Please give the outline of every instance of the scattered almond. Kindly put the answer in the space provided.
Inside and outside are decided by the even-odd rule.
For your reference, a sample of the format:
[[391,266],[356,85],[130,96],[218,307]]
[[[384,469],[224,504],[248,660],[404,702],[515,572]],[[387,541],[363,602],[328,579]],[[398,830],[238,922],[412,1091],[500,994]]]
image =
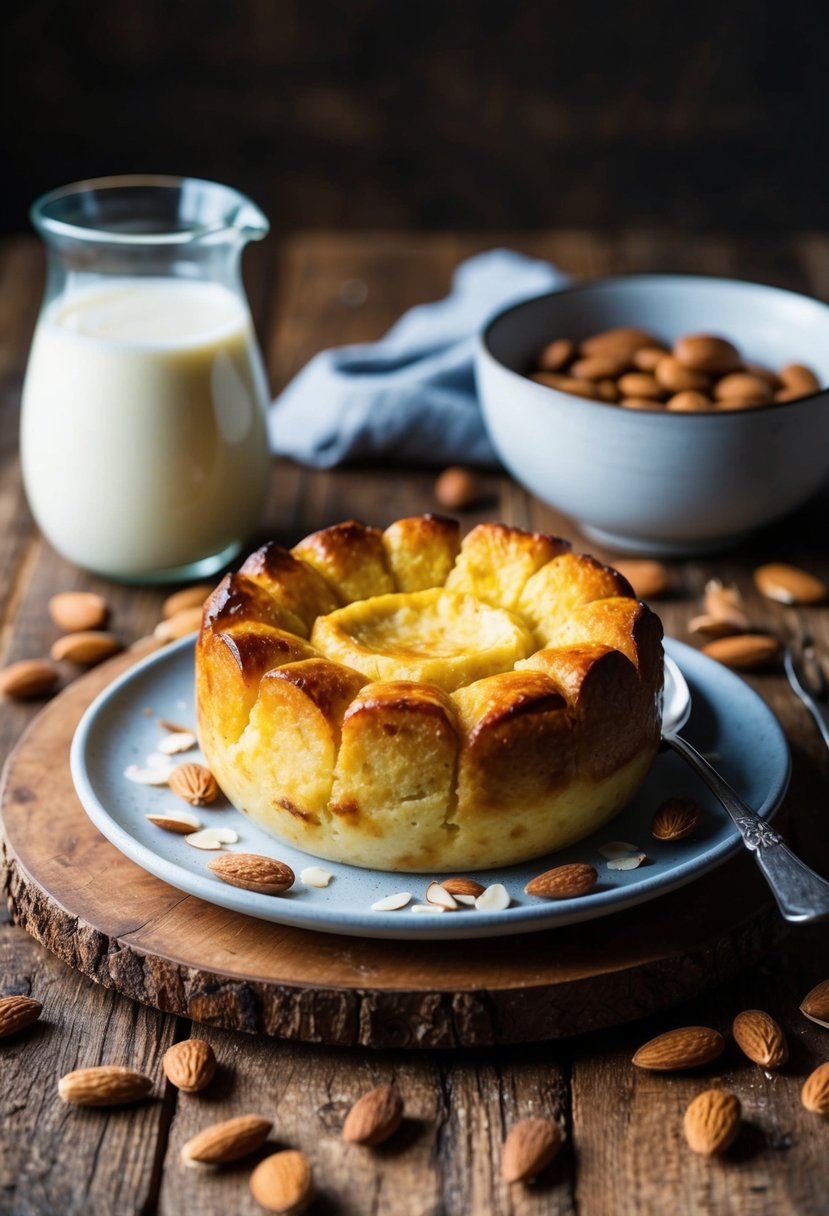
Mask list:
[[481,491],[478,478],[472,470],[459,466],[452,466],[444,470],[436,480],[434,490],[435,498],[440,505],[451,510],[470,508],[479,500]]
[[607,868],[618,871],[625,871],[637,868],[648,860],[646,853],[638,853],[609,859],[607,862]]
[[197,739],[194,733],[189,731],[177,731],[169,734],[158,743],[158,751],[165,756],[177,754],[190,750],[196,746]]
[[168,1079],[177,1089],[190,1093],[198,1092],[204,1089],[214,1077],[217,1066],[216,1057],[210,1044],[203,1040],[194,1038],[179,1042],[170,1047],[163,1056],[162,1065]]
[[703,613],[693,617],[689,621],[688,626],[689,632],[700,634],[715,638],[732,636],[745,632],[746,624],[724,617],[718,617]]
[[192,586],[171,594],[164,601],[161,612],[164,619],[174,618],[179,612],[191,609],[202,609],[205,601],[214,589],[214,585],[205,583]]
[[381,1085],[365,1094],[352,1105],[343,1124],[342,1135],[346,1141],[374,1147],[390,1138],[399,1127],[403,1117],[404,1103],[399,1091],[393,1085]]
[[237,843],[239,838],[237,832],[233,829],[218,827],[210,827],[185,835],[185,841],[193,847],[204,850],[212,851],[221,849],[223,845]]
[[762,1067],[772,1069],[780,1068],[788,1060],[788,1048],[784,1033],[776,1021],[768,1014],[759,1010],[748,1010],[740,1013],[735,1017],[732,1028],[733,1037],[739,1047],[748,1058]]
[[234,886],[264,894],[275,895],[281,894],[293,886],[295,879],[294,871],[286,864],[275,859],[255,854],[233,853],[213,859],[208,863],[208,867],[218,878]]
[[191,762],[177,766],[169,775],[168,784],[173,793],[192,805],[199,806],[207,805],[215,801],[221,792],[214,776],[205,766]]
[[139,784],[153,786],[160,786],[167,785],[170,772],[159,767],[150,766],[142,768],[136,765],[129,765],[124,771],[124,775],[127,780]]
[[51,663],[44,659],[24,659],[11,663],[0,671],[0,694],[17,699],[24,699],[42,696],[51,692],[58,682],[59,672]]
[[614,561],[614,568],[625,577],[631,585],[637,598],[645,600],[658,597],[665,594],[669,587],[670,581],[667,569],[662,563],[652,560],[624,560]]
[[732,584],[728,585],[723,583],[718,579],[712,579],[707,582],[704,592],[703,603],[705,612],[712,617],[726,621],[743,631],[747,631],[750,624],[744,610],[742,598],[738,587]]
[[321,867],[317,866],[311,866],[303,869],[300,874],[300,880],[304,885],[321,889],[328,887],[332,879],[333,875]]
[[48,611],[55,625],[66,633],[95,630],[104,625],[109,615],[109,610],[106,600],[101,596],[92,592],[76,591],[57,593],[51,597],[48,604]]
[[428,903],[438,906],[445,910],[452,911],[457,910],[459,905],[453,895],[449,892],[437,881],[432,881],[426,892],[425,898]]
[[597,851],[607,860],[612,860],[621,857],[636,855],[640,852],[639,847],[632,843],[621,841],[610,841],[599,847]]
[[506,1183],[525,1181],[535,1177],[556,1157],[563,1144],[563,1133],[558,1123],[546,1118],[535,1117],[521,1120],[512,1127],[503,1146],[501,1161],[501,1176]]
[[144,817],[156,826],[164,830],[183,835],[187,835],[199,831],[201,824],[197,817],[186,812],[171,812],[148,813]]
[[813,988],[804,998],[800,1006],[801,1012],[813,1021],[829,1029],[829,980],[824,980]]
[[408,905],[412,898],[411,892],[400,892],[399,893],[391,894],[376,901],[371,905],[371,910],[378,912],[399,910]]
[[126,1067],[110,1065],[102,1065],[72,1071],[58,1081],[58,1094],[65,1102],[82,1106],[110,1106],[134,1102],[143,1098],[151,1091],[153,1083],[151,1078]]
[[272,1121],[260,1115],[242,1115],[209,1126],[188,1140],[181,1149],[181,1158],[184,1164],[204,1164],[217,1165],[237,1160],[254,1152],[265,1143],[272,1127]]
[[202,607],[192,607],[183,609],[172,616],[164,619],[157,624],[153,632],[154,640],[165,643],[177,640],[199,629],[201,624],[202,616]]
[[579,897],[587,893],[595,884],[598,878],[597,870],[592,866],[584,863],[572,863],[559,866],[549,870],[536,877],[525,886],[526,895],[549,899],[566,899]]
[[734,670],[757,670],[770,665],[778,659],[781,652],[781,644],[777,638],[764,634],[753,633],[718,638],[706,643],[702,648],[702,652],[711,658]]
[[783,563],[770,563],[759,567],[754,571],[754,580],[758,589],[764,596],[785,604],[816,604],[825,600],[827,593],[826,584],[814,575],[797,567]]
[[[191,734],[193,733],[189,727],[180,724],[164,718],[157,719],[157,726],[162,730],[174,735],[181,734]],[[149,712],[152,713],[151,709]]]
[[718,1058],[725,1049],[725,1040],[719,1032],[710,1028],[698,1026],[689,1026],[675,1029],[660,1035],[649,1041],[637,1050],[631,1062],[638,1067],[652,1071],[673,1071],[698,1067],[709,1063]]
[[475,905],[478,910],[489,912],[505,910],[510,906],[511,900],[509,894],[503,884],[493,884],[485,889],[475,900]]
[[410,911],[415,914],[441,914],[447,910],[438,904],[426,903],[418,903],[411,905]]
[[283,1150],[265,1158],[255,1168],[250,1176],[249,1185],[254,1198],[265,1210],[285,1216],[296,1216],[306,1208],[313,1198],[313,1180],[310,1164],[305,1154],[297,1150]]
[[120,652],[123,648],[122,643],[112,634],[99,631],[81,631],[62,636],[55,641],[50,650],[51,658],[57,661],[67,661],[83,666],[92,666]]
[[23,995],[10,995],[0,999],[0,1039],[9,1036],[30,1025],[38,1019],[42,1011],[42,1004],[38,1001]]
[[693,834],[700,822],[701,806],[692,798],[676,796],[665,800],[656,811],[651,822],[651,833],[657,839],[667,841],[682,840]]
[[829,1061],[817,1067],[809,1076],[802,1087],[801,1098],[803,1106],[810,1111],[825,1117],[829,1117]]
[[741,1104],[734,1094],[720,1089],[709,1089],[698,1095],[687,1107],[683,1120],[683,1131],[690,1148],[696,1153],[706,1156],[721,1154],[734,1142],[740,1129],[741,1113]]
[[453,896],[464,895],[476,897],[481,894],[485,889],[484,885],[472,879],[465,877],[451,877],[441,881],[442,887]]

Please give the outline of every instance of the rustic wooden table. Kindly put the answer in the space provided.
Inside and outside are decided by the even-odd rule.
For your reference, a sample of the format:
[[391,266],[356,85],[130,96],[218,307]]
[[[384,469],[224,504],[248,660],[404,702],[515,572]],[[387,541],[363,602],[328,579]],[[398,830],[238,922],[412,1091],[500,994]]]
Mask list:
[[[224,1064],[219,1079],[202,1101],[182,1100],[169,1085],[160,1099],[107,1114],[68,1108],[57,1100],[56,1081],[66,1070],[98,1062],[125,1062],[158,1076],[162,1051],[194,1030],[189,1023],[138,1005],[81,977],[7,920],[0,925],[0,993],[30,993],[45,1003],[42,1023],[0,1046],[0,1211],[12,1213],[201,1214],[259,1211],[247,1190],[244,1166],[211,1176],[178,1165],[178,1149],[204,1122],[263,1107],[275,1112],[277,1142],[305,1149],[314,1164],[320,1213],[458,1214],[549,1213],[612,1216],[631,1213],[815,1214],[827,1212],[829,1127],[799,1104],[803,1077],[829,1056],[829,1033],[798,1013],[800,998],[829,972],[829,936],[825,928],[793,929],[757,968],[709,997],[645,1022],[549,1046],[447,1053],[379,1053],[311,1047],[198,1027]],[[376,337],[408,306],[444,294],[452,267],[468,253],[501,242],[548,258],[577,275],[638,270],[692,270],[760,279],[829,297],[829,237],[807,233],[782,241],[693,238],[667,233],[558,231],[546,234],[490,234],[478,237],[302,234],[251,258],[249,288],[275,388],[286,382],[318,348]],[[16,239],[0,243],[0,550],[1,662],[44,654],[57,633],[47,617],[47,598],[58,589],[101,588],[112,605],[114,626],[127,644],[152,630],[163,592],[105,585],[65,563],[41,540],[24,503],[17,453],[17,408],[27,349],[42,289],[42,261],[34,240]],[[280,462],[274,468],[265,532],[284,543],[350,515],[381,525],[405,514],[434,508],[432,471],[374,468],[319,474]],[[658,605],[668,633],[688,641],[687,625],[705,581],[714,575],[738,582],[761,622],[780,625],[780,612],[752,592],[751,571],[759,561],[784,558],[829,577],[825,498],[736,551],[715,558],[671,563],[672,595]],[[790,1037],[792,1062],[778,1075],[761,1071],[733,1049],[702,1074],[656,1076],[634,1070],[629,1059],[639,1043],[666,1028],[699,1022],[728,1031],[734,1014],[752,1006],[776,1015]],[[749,679],[778,714],[793,747],[794,773],[788,804],[791,840],[826,817],[829,761],[810,719],[777,673]],[[728,1156],[710,1162],[689,1153],[679,1132],[683,1108],[700,1089],[717,1083],[737,1093],[747,1122]],[[500,1145],[514,1120],[541,1112],[563,1121],[567,1148],[534,1185],[506,1187],[499,1179]],[[393,1078],[404,1092],[409,1120],[398,1136],[380,1151],[344,1153],[338,1130],[351,1099],[373,1085]],[[484,477],[489,501],[463,523],[494,517],[579,538],[577,528],[526,496],[506,475]],[[6,701],[0,716],[0,748],[6,756],[39,706]],[[829,608],[804,610],[800,617],[829,651]],[[824,831],[816,867],[829,874],[829,834]]]

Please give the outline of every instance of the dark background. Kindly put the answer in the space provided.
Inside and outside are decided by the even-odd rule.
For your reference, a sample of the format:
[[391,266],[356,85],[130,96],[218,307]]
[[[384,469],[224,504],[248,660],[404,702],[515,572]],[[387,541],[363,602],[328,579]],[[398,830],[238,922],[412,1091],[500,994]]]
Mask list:
[[80,178],[117,172],[156,171],[211,177],[245,189],[264,207],[277,231],[308,226],[466,228],[656,225],[688,230],[757,231],[824,227],[829,209],[829,5],[747,0],[685,4],[662,0],[490,3],[485,0],[162,0],[6,0],[0,19],[1,156],[0,231],[25,230],[28,203],[43,190]]

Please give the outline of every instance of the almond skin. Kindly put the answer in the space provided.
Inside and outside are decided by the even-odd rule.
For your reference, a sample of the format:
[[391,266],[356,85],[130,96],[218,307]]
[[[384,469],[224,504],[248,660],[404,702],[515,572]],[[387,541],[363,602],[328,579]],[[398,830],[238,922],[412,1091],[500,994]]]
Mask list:
[[706,1156],[718,1155],[723,1152],[734,1142],[740,1129],[741,1105],[736,1096],[727,1091],[719,1089],[709,1089],[698,1095],[687,1107],[683,1120],[683,1131],[690,1148],[696,1153]]
[[766,597],[785,604],[818,604],[825,600],[827,593],[827,586],[822,580],[808,572],[797,567],[783,563],[768,563],[757,568],[754,572],[754,580],[758,590]]
[[816,1068],[807,1079],[803,1086],[801,1093],[801,1100],[804,1107],[808,1110],[824,1117],[829,1117],[829,1061]]
[[669,586],[669,578],[667,570],[663,564],[653,560],[621,560],[614,563],[615,569],[625,577],[631,585],[637,598],[646,599],[655,598],[665,594]]
[[221,880],[235,886],[260,893],[274,895],[282,894],[295,883],[295,874],[288,865],[275,859],[255,854],[227,853],[208,862],[208,868]]
[[170,774],[168,785],[172,792],[191,805],[198,806],[208,805],[216,800],[221,792],[214,775],[204,766],[191,761],[176,767]]
[[162,1063],[164,1071],[169,1081],[179,1090],[190,1093],[198,1092],[206,1088],[215,1075],[217,1064],[216,1058],[211,1045],[201,1039],[188,1039],[175,1044],[165,1052]]
[[683,366],[696,371],[720,375],[737,370],[742,365],[739,353],[734,344],[716,335],[699,334],[701,335],[684,335],[675,342],[672,354]]
[[594,867],[585,863],[572,863],[553,868],[532,879],[525,887],[525,894],[548,899],[561,899],[574,898],[586,894],[596,883],[598,875]]
[[65,633],[100,629],[107,621],[109,614],[109,608],[105,599],[101,596],[92,592],[70,591],[56,594],[50,598],[48,608],[50,616],[55,625]]
[[708,1027],[692,1026],[675,1029],[658,1036],[640,1047],[631,1060],[635,1066],[651,1071],[676,1071],[703,1066],[718,1058],[725,1049],[725,1040],[719,1032]]
[[105,1107],[135,1102],[145,1097],[152,1090],[153,1082],[151,1078],[126,1067],[109,1065],[102,1065],[73,1071],[61,1078],[58,1083],[58,1092],[61,1099],[70,1104],[93,1107]]
[[212,584],[198,584],[173,593],[166,598],[162,606],[162,617],[168,620],[184,610],[196,608],[202,610],[205,601],[214,588]]
[[268,1211],[287,1216],[294,1216],[304,1210],[313,1199],[313,1179],[310,1164],[305,1154],[297,1150],[284,1150],[267,1157],[255,1167],[248,1182],[255,1201]]
[[187,1141],[181,1149],[181,1161],[186,1164],[222,1164],[242,1158],[257,1150],[267,1139],[272,1127],[272,1121],[260,1115],[243,1115],[210,1125]]
[[485,889],[484,885],[472,879],[465,877],[450,877],[440,882],[444,889],[452,895],[468,895],[477,897],[483,893]]
[[503,1146],[501,1161],[501,1176],[506,1183],[524,1181],[536,1176],[556,1157],[563,1143],[563,1134],[559,1125],[548,1118],[536,1117],[521,1120],[512,1127]]
[[397,1089],[391,1085],[381,1085],[363,1095],[350,1109],[343,1124],[342,1133],[343,1139],[349,1142],[370,1146],[378,1145],[391,1137],[397,1130],[403,1118],[404,1106],[402,1097]]
[[746,1010],[736,1016],[733,1023],[732,1032],[736,1043],[748,1058],[764,1068],[775,1069],[785,1064],[788,1058],[788,1047],[784,1033],[776,1021],[768,1014],[759,1010]]
[[563,370],[575,357],[576,349],[574,342],[569,339],[556,339],[547,345],[541,352],[538,359],[538,367],[540,371],[558,372]]
[[668,841],[685,839],[695,831],[699,824],[701,809],[697,802],[688,797],[672,797],[663,802],[656,811],[651,822],[651,833],[656,839]]
[[79,631],[62,636],[55,641],[50,650],[51,658],[57,661],[67,661],[86,667],[92,666],[120,652],[123,648],[122,643],[112,634],[99,631]]
[[820,1025],[829,1028],[829,980],[824,980],[813,988],[806,996],[800,1006],[801,1013]]
[[769,635],[753,633],[716,638],[702,647],[703,653],[733,670],[756,670],[769,666],[778,659],[781,651],[781,645],[778,639]]
[[0,1039],[9,1036],[30,1025],[38,1019],[42,1011],[42,1006],[40,1002],[31,998],[20,995],[10,995],[0,999]]
[[59,674],[53,664],[44,659],[23,659],[15,662],[0,670],[0,694],[17,699],[24,699],[42,696],[51,692],[58,682]]
[[436,480],[434,488],[435,499],[442,506],[450,510],[457,510],[471,507],[480,499],[481,493],[478,477],[472,470],[459,466],[452,466],[445,469]]

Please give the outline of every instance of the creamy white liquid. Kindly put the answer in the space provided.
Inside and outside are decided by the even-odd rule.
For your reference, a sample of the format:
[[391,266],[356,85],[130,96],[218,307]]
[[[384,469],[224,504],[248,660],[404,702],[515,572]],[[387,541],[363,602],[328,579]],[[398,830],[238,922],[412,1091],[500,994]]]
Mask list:
[[241,298],[219,284],[159,279],[126,278],[108,281],[61,296],[42,314],[35,333],[24,389],[21,428],[22,469],[29,502],[39,526],[57,550],[77,564],[112,577],[134,578],[206,559],[245,539],[256,525],[264,496],[269,462],[264,416],[266,386],[247,308]]

